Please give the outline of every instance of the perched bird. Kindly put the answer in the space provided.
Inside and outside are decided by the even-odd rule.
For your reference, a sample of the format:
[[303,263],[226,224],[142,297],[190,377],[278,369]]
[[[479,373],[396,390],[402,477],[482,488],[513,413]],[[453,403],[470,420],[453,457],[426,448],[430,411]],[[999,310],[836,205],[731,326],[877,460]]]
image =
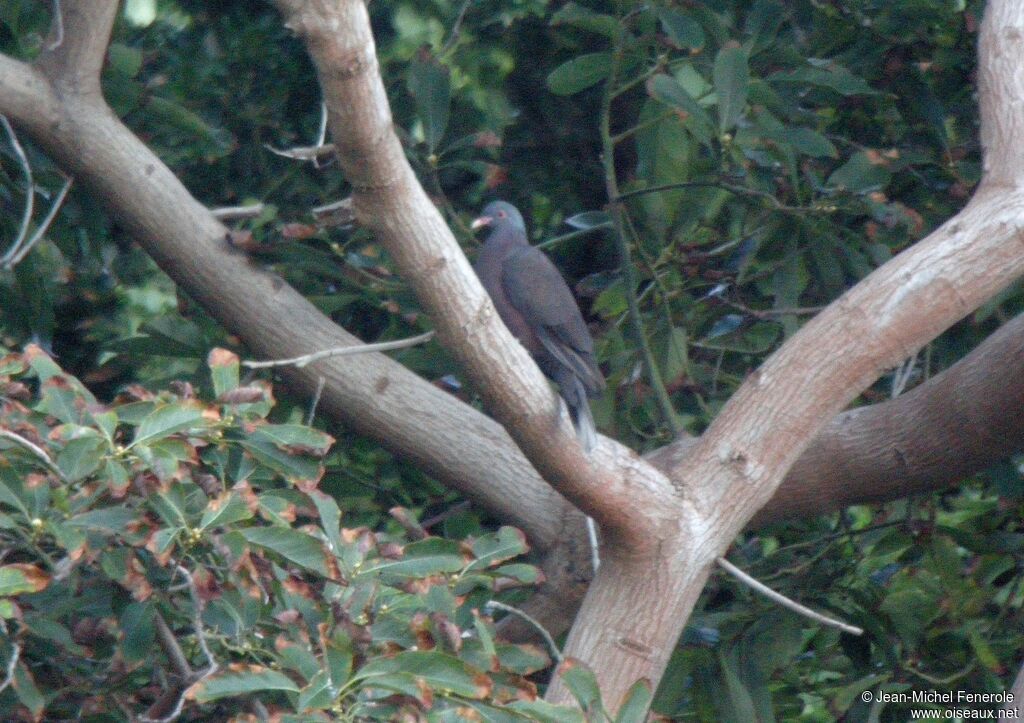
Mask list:
[[529,245],[523,216],[512,204],[496,200],[488,204],[472,225],[473,230],[485,226],[491,229],[474,267],[505,325],[530,353],[544,374],[556,383],[570,411],[579,438],[587,453],[596,445],[596,430],[587,398],[598,396],[606,384],[593,356],[593,340],[572,294],[559,271],[543,252]]

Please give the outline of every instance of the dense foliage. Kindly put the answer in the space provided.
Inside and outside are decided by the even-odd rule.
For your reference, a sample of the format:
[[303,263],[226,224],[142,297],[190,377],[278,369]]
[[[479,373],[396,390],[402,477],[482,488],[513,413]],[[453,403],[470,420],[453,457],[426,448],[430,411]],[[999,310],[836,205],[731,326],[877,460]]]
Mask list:
[[[510,580],[530,584],[533,569],[505,560],[526,550],[519,537],[365,439],[331,428],[338,441],[302,425],[307,402],[272,398],[266,382],[239,378],[236,359],[216,346],[245,351],[165,278],[83,189],[75,189],[44,239],[12,270],[0,270],[0,342],[13,352],[0,370],[1,429],[18,432],[46,452],[55,467],[10,440],[0,440],[0,527],[6,551],[0,586],[8,636],[0,655],[22,650],[0,704],[3,715],[60,717],[77,707],[95,720],[122,720],[150,704],[165,664],[152,656],[157,611],[179,632],[190,667],[206,669],[206,644],[219,670],[192,689],[185,716],[214,718],[255,705],[388,716],[388,704],[446,719],[455,706],[526,706],[548,662],[544,652],[494,642],[485,603]],[[594,407],[601,430],[642,451],[666,442],[677,429],[700,432],[746,375],[814,311],[957,211],[980,176],[973,71],[979,2],[829,2],[722,1],[658,3],[396,0],[369,4],[397,125],[418,175],[472,255],[467,218],[489,198],[504,197],[523,208],[532,232],[570,276],[591,320],[610,390]],[[903,720],[906,708],[863,704],[862,690],[1001,690],[1022,646],[1022,484],[1010,462],[942,495],[800,521],[744,535],[733,560],[789,595],[868,629],[864,638],[847,637],[776,609],[726,578],[711,583],[656,697],[655,710],[677,720]],[[368,341],[412,335],[431,326],[383,252],[362,228],[315,221],[309,209],[345,197],[345,182],[329,160],[305,164],[270,151],[314,144],[320,122],[318,87],[305,52],[268,5],[240,1],[128,0],[110,49],[103,87],[117,112],[210,207],[264,202],[263,213],[236,225],[250,248],[346,328]],[[903,374],[886,376],[863,398],[881,400],[949,365],[1023,305],[1014,287],[929,346]],[[15,0],[0,5],[0,51],[28,60],[41,51],[50,5]],[[6,137],[0,145],[0,240],[15,238],[26,196],[21,164]],[[436,343],[399,353],[400,362],[472,399],[449,356]],[[63,181],[51,162],[28,144],[39,219]],[[436,522],[419,542],[386,514],[395,505]],[[394,686],[369,687],[367,670],[394,677]],[[239,389],[260,391],[255,400],[230,398]]]

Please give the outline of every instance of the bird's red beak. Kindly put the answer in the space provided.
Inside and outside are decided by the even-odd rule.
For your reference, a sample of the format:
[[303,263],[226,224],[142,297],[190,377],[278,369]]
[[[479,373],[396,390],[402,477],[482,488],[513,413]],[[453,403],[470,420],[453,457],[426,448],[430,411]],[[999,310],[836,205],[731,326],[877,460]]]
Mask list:
[[482,216],[473,220],[470,226],[471,230],[476,230],[482,227],[489,226],[493,222],[493,218],[489,216]]

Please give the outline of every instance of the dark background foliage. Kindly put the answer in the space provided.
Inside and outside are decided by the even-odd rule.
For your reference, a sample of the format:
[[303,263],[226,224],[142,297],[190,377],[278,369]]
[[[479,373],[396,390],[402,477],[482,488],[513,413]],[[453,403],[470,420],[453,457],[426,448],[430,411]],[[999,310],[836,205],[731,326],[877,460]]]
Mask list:
[[[566,3],[537,0],[396,2],[369,4],[396,123],[415,168],[471,257],[476,246],[467,224],[481,204],[498,197],[513,201],[574,285],[595,334],[610,390],[594,407],[601,430],[642,451],[665,443],[676,428],[699,433],[749,372],[816,310],[956,212],[980,179],[974,68],[980,2],[750,2]],[[907,710],[895,704],[873,710],[858,697],[862,689],[1001,691],[1021,649],[1021,478],[1010,461],[947,493],[787,523],[744,535],[733,552],[737,562],[784,593],[868,629],[859,640],[813,626],[720,577],[711,583],[657,695],[656,710],[677,720],[903,720]],[[346,197],[345,180],[327,157],[319,168],[267,150],[312,145],[321,120],[318,87],[307,55],[267,3],[162,1],[130,2],[115,31],[103,84],[113,107],[201,201],[211,207],[264,202],[262,215],[236,224],[259,245],[259,255],[345,327],[368,342],[411,335],[431,327],[381,248],[358,226],[320,227],[309,208]],[[214,345],[245,351],[167,280],[86,192],[76,188],[44,241],[14,270],[0,272],[0,343],[11,350],[36,341],[103,401],[136,383],[155,389],[182,379],[213,395],[206,357]],[[497,523],[366,439],[334,427],[321,488],[337,499],[347,526],[398,531],[385,512],[396,504],[437,521],[431,532],[454,538],[481,534]],[[954,362],[1023,305],[1015,286],[920,352],[908,377],[912,386]],[[49,20],[47,3],[17,0],[0,6],[0,51],[28,60],[39,52]],[[19,164],[7,143],[0,147],[0,239],[14,238],[25,196]],[[473,401],[450,357],[436,343],[398,353],[401,362]],[[29,147],[41,207],[60,188],[61,176],[38,150]],[[285,397],[269,415],[274,421],[301,421],[308,402]],[[888,398],[898,384],[889,374],[863,395],[864,403]],[[628,199],[622,219],[607,213],[610,187]],[[627,265],[616,237],[616,220],[630,253]]]

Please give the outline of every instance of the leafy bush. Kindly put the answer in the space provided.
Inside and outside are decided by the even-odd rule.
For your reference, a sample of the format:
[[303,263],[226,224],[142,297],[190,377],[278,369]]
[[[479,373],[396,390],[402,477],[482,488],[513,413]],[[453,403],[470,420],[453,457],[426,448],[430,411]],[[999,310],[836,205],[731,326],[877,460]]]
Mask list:
[[332,437],[308,426],[268,422],[274,399],[267,383],[240,385],[238,357],[220,348],[208,355],[215,400],[202,402],[187,383],[153,395],[137,385],[106,406],[37,347],[0,358],[0,548],[0,611],[5,635],[0,650],[9,673],[0,706],[3,719],[69,719],[79,710],[87,720],[128,720],[129,711],[156,719],[175,714],[181,705],[192,718],[223,717],[245,709],[283,714],[282,720],[309,720],[332,713],[344,719],[391,720],[397,718],[451,720],[463,715],[499,720],[534,718],[568,720],[575,714],[543,704],[529,676],[550,666],[549,656],[537,647],[496,642],[487,603],[497,592],[537,582],[536,568],[510,560],[528,549],[520,532],[508,527],[463,542],[432,537],[405,519],[411,537],[343,526],[343,514],[333,498],[316,489]]

